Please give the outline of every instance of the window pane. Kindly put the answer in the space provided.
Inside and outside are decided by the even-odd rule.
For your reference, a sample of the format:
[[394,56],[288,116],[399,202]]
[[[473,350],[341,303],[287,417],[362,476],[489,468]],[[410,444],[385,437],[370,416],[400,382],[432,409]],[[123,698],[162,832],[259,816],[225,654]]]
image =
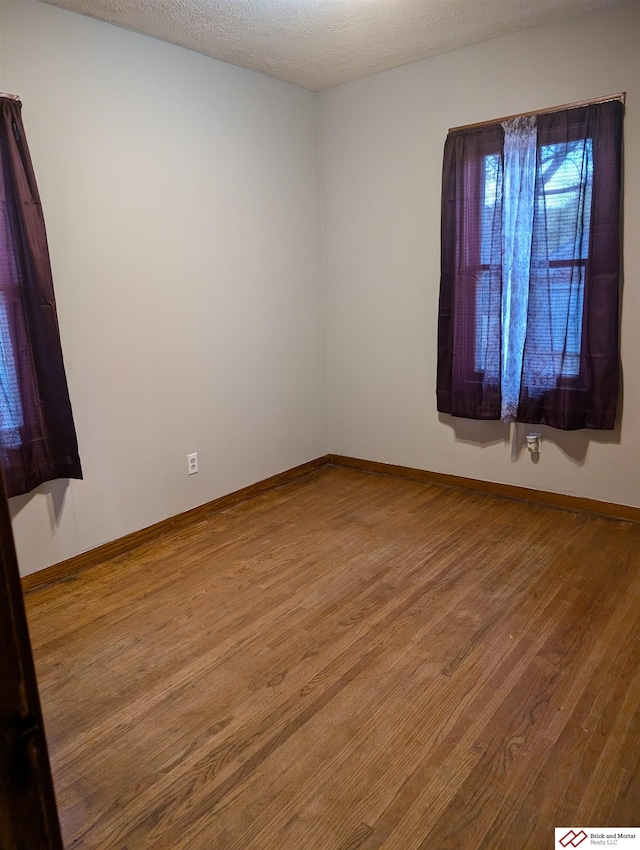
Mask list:
[[539,172],[536,183],[536,203],[528,315],[527,348],[530,358],[525,360],[525,382],[530,390],[537,386],[541,392],[556,385],[558,377],[575,377],[579,374],[583,313],[585,266],[588,259],[593,173],[593,155],[591,138],[579,141],[542,146],[539,153]]
[[[9,322],[6,296],[4,291],[0,291],[0,431],[2,431],[2,445],[8,448],[17,448],[20,444],[20,434],[19,429],[23,423],[15,360]],[[9,227],[5,225],[6,217],[4,211],[0,222],[0,281],[5,286],[8,281],[17,280],[17,269],[15,263],[16,252],[10,242]]]
[[498,193],[502,192],[501,156],[497,154],[484,157],[484,169],[482,217],[481,222],[481,264],[486,265],[490,264],[495,254],[495,241],[498,240],[501,244],[501,226],[496,227],[496,209],[501,208],[497,205]]
[[582,332],[582,322],[585,269],[583,265],[572,265],[565,267],[548,269],[540,272],[532,280],[529,308],[529,315],[536,318],[528,323],[524,369],[527,387],[531,390],[537,387],[542,391],[554,386],[558,377],[572,377],[578,375]]
[[7,313],[4,296],[0,294],[0,429],[3,433],[2,438],[2,445],[9,448],[17,448],[20,444],[20,434],[19,429],[22,425],[22,415],[14,355],[11,343]]
[[475,369],[479,372],[484,371],[488,341],[489,313],[490,274],[486,271],[477,273],[476,282],[476,316],[475,339]]
[[481,215],[481,232],[480,263],[484,268],[479,269],[476,277],[475,370],[495,377],[499,368],[500,328],[502,226],[501,217],[502,173],[502,154],[493,154],[483,157],[483,191]]
[[540,162],[542,173],[542,192],[538,197],[538,203],[544,205],[546,216],[546,232],[549,261],[587,259],[588,255],[593,167],[592,139],[578,141],[544,146],[540,150]]

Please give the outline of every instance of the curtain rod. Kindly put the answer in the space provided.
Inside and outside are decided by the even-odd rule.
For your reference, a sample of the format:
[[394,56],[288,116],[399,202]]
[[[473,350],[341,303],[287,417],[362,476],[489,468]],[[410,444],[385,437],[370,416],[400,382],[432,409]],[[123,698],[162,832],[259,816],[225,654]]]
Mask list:
[[601,103],[619,100],[624,104],[626,96],[626,92],[619,93],[605,96],[556,106],[549,108],[510,115],[495,119],[460,126],[449,129],[448,133],[464,130],[473,129],[496,124],[519,117],[524,117],[537,115],[550,114],[557,112],[586,106]]
[[12,94],[4,92],[0,92],[0,97],[7,98],[13,100],[20,101],[20,97],[17,95]]

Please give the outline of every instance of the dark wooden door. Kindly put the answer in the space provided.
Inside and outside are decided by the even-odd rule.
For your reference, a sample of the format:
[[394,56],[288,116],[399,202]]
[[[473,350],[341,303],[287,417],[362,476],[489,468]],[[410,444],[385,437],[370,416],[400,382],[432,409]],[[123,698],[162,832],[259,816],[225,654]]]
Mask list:
[[10,519],[3,480],[0,472],[0,850],[63,850],[40,706]]

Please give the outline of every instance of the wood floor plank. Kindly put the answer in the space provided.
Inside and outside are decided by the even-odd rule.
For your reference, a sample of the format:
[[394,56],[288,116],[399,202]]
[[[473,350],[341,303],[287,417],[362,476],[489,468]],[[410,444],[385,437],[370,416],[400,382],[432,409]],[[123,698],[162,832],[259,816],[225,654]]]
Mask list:
[[29,594],[27,608],[66,848],[206,850],[374,850],[507,848],[525,850],[550,846],[555,824],[640,826],[640,526],[349,469],[326,468],[153,540],[77,576]]

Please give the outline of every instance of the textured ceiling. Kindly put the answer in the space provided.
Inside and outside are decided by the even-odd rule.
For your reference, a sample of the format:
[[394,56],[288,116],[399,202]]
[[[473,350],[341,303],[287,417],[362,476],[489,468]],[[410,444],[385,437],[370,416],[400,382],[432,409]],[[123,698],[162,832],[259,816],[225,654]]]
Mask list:
[[224,61],[260,72],[316,91],[495,37],[555,21],[583,11],[616,5],[618,0],[46,0],[54,5],[158,38]]

